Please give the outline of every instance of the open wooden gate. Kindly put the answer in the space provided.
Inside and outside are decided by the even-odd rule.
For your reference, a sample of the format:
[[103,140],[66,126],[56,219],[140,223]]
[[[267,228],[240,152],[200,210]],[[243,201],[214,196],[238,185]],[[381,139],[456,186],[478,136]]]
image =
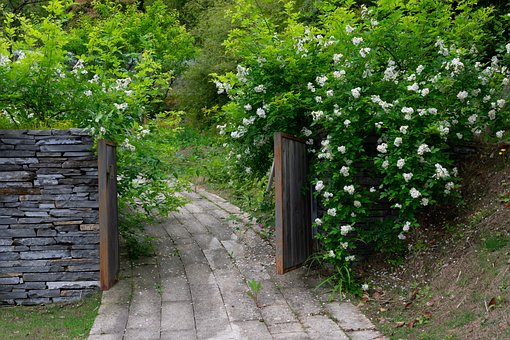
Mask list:
[[312,248],[311,205],[311,196],[308,181],[308,168],[307,153],[305,141],[293,136],[278,132],[274,138],[275,201],[276,205],[275,217],[276,221],[276,269],[278,274],[282,274],[302,265],[311,254]]
[[98,141],[98,173],[99,195],[99,213],[100,235],[100,282],[101,290],[107,290],[111,288],[118,279],[120,264],[118,221],[117,190],[116,180],[117,178],[116,163],[116,148],[114,143],[103,140]]

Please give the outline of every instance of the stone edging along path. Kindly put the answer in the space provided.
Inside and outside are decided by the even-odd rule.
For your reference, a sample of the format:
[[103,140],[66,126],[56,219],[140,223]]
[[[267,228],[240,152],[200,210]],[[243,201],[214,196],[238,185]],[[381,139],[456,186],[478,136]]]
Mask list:
[[[183,194],[192,201],[164,222],[147,228],[148,233],[156,238],[155,244],[157,256],[139,261],[132,265],[124,263],[122,280],[109,291],[103,293],[102,303],[97,317],[89,336],[90,340],[103,339],[270,339],[384,339],[382,335],[376,331],[372,323],[350,303],[327,302],[327,296],[320,296],[314,289],[315,283],[306,278],[306,269],[299,269],[283,275],[276,275],[274,249],[270,243],[260,238],[254,231],[255,227],[239,209],[218,196],[200,189],[196,192]],[[249,297],[247,281],[253,279],[261,283],[262,287],[255,300]]]

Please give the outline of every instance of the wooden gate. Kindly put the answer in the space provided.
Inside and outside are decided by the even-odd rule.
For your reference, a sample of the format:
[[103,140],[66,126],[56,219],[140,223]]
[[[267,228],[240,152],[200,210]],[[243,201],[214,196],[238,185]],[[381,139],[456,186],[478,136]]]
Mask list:
[[118,279],[120,266],[119,245],[118,218],[117,193],[116,178],[117,180],[116,161],[116,148],[114,143],[103,140],[98,141],[98,173],[99,195],[99,213],[100,235],[100,285],[102,290],[107,290],[111,288]]
[[308,168],[306,144],[303,140],[283,133],[277,132],[274,138],[275,201],[276,209],[275,213],[276,225],[276,269],[278,274],[282,274],[299,266],[310,256],[312,249],[311,204],[311,196],[308,181]]

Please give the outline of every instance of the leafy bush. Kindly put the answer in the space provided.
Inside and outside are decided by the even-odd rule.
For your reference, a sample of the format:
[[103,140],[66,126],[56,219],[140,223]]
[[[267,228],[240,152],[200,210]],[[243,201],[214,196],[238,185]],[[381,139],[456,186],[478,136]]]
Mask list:
[[[286,21],[282,28],[264,16],[250,1],[239,0],[233,18],[240,28],[232,31],[226,44],[228,49],[243,60],[235,72],[216,76],[217,91],[228,94],[230,102],[222,108],[228,119],[219,129],[231,138],[232,160],[238,165],[239,173],[263,176],[271,163],[273,133],[279,130],[305,138],[314,159],[312,182],[325,207],[326,214],[314,222],[323,231],[319,234],[324,250],[322,258],[337,268],[337,279],[348,281],[350,265],[354,259],[355,239],[375,243],[378,249],[391,253],[403,250],[406,237],[411,228],[419,226],[415,214],[420,210],[438,203],[455,201],[460,179],[449,150],[468,141],[508,139],[508,97],[510,45],[501,40],[497,56],[485,55],[486,28],[494,24],[507,30],[510,16],[493,17],[490,7],[474,8],[472,1],[449,2],[427,1],[410,2],[379,0],[374,7],[355,8],[350,1],[343,7],[323,7],[324,14],[314,27],[301,23],[291,4],[286,3]],[[382,201],[387,201],[395,215],[380,222],[367,220],[371,212]],[[367,186],[359,178],[367,176],[381,181]]]
[[[150,217],[166,214],[184,202],[173,194],[183,189],[183,184],[172,176],[172,168],[162,162],[164,153],[172,154],[175,150],[164,142],[176,132],[180,116],[159,111],[170,87],[172,79],[192,53],[192,39],[179,24],[175,15],[166,12],[166,7],[158,0],[143,13],[137,12],[135,7],[127,6],[125,11],[117,11],[117,7],[110,3],[96,3],[100,11],[111,15],[101,18],[86,20],[78,28],[67,30],[67,25],[72,16],[68,11],[71,1],[52,0],[44,8],[48,14],[40,19],[4,13],[5,21],[0,32],[0,120],[3,128],[73,126],[88,128],[96,138],[107,138],[118,143],[119,190],[121,206],[126,207],[123,212],[143,213],[145,223]],[[131,225],[140,223],[141,218],[123,227],[123,235],[128,237]],[[143,126],[144,119],[150,115],[156,118]]]

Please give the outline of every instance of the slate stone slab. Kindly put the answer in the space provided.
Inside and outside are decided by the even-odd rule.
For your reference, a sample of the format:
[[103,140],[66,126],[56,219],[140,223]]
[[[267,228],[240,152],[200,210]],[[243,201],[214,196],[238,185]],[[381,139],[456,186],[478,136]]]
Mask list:
[[93,150],[93,140],[84,129],[65,130],[0,130],[0,254],[0,291],[11,294],[0,297],[0,304],[18,304],[29,305],[61,301],[73,301],[94,290],[99,286],[98,182],[97,160]]

